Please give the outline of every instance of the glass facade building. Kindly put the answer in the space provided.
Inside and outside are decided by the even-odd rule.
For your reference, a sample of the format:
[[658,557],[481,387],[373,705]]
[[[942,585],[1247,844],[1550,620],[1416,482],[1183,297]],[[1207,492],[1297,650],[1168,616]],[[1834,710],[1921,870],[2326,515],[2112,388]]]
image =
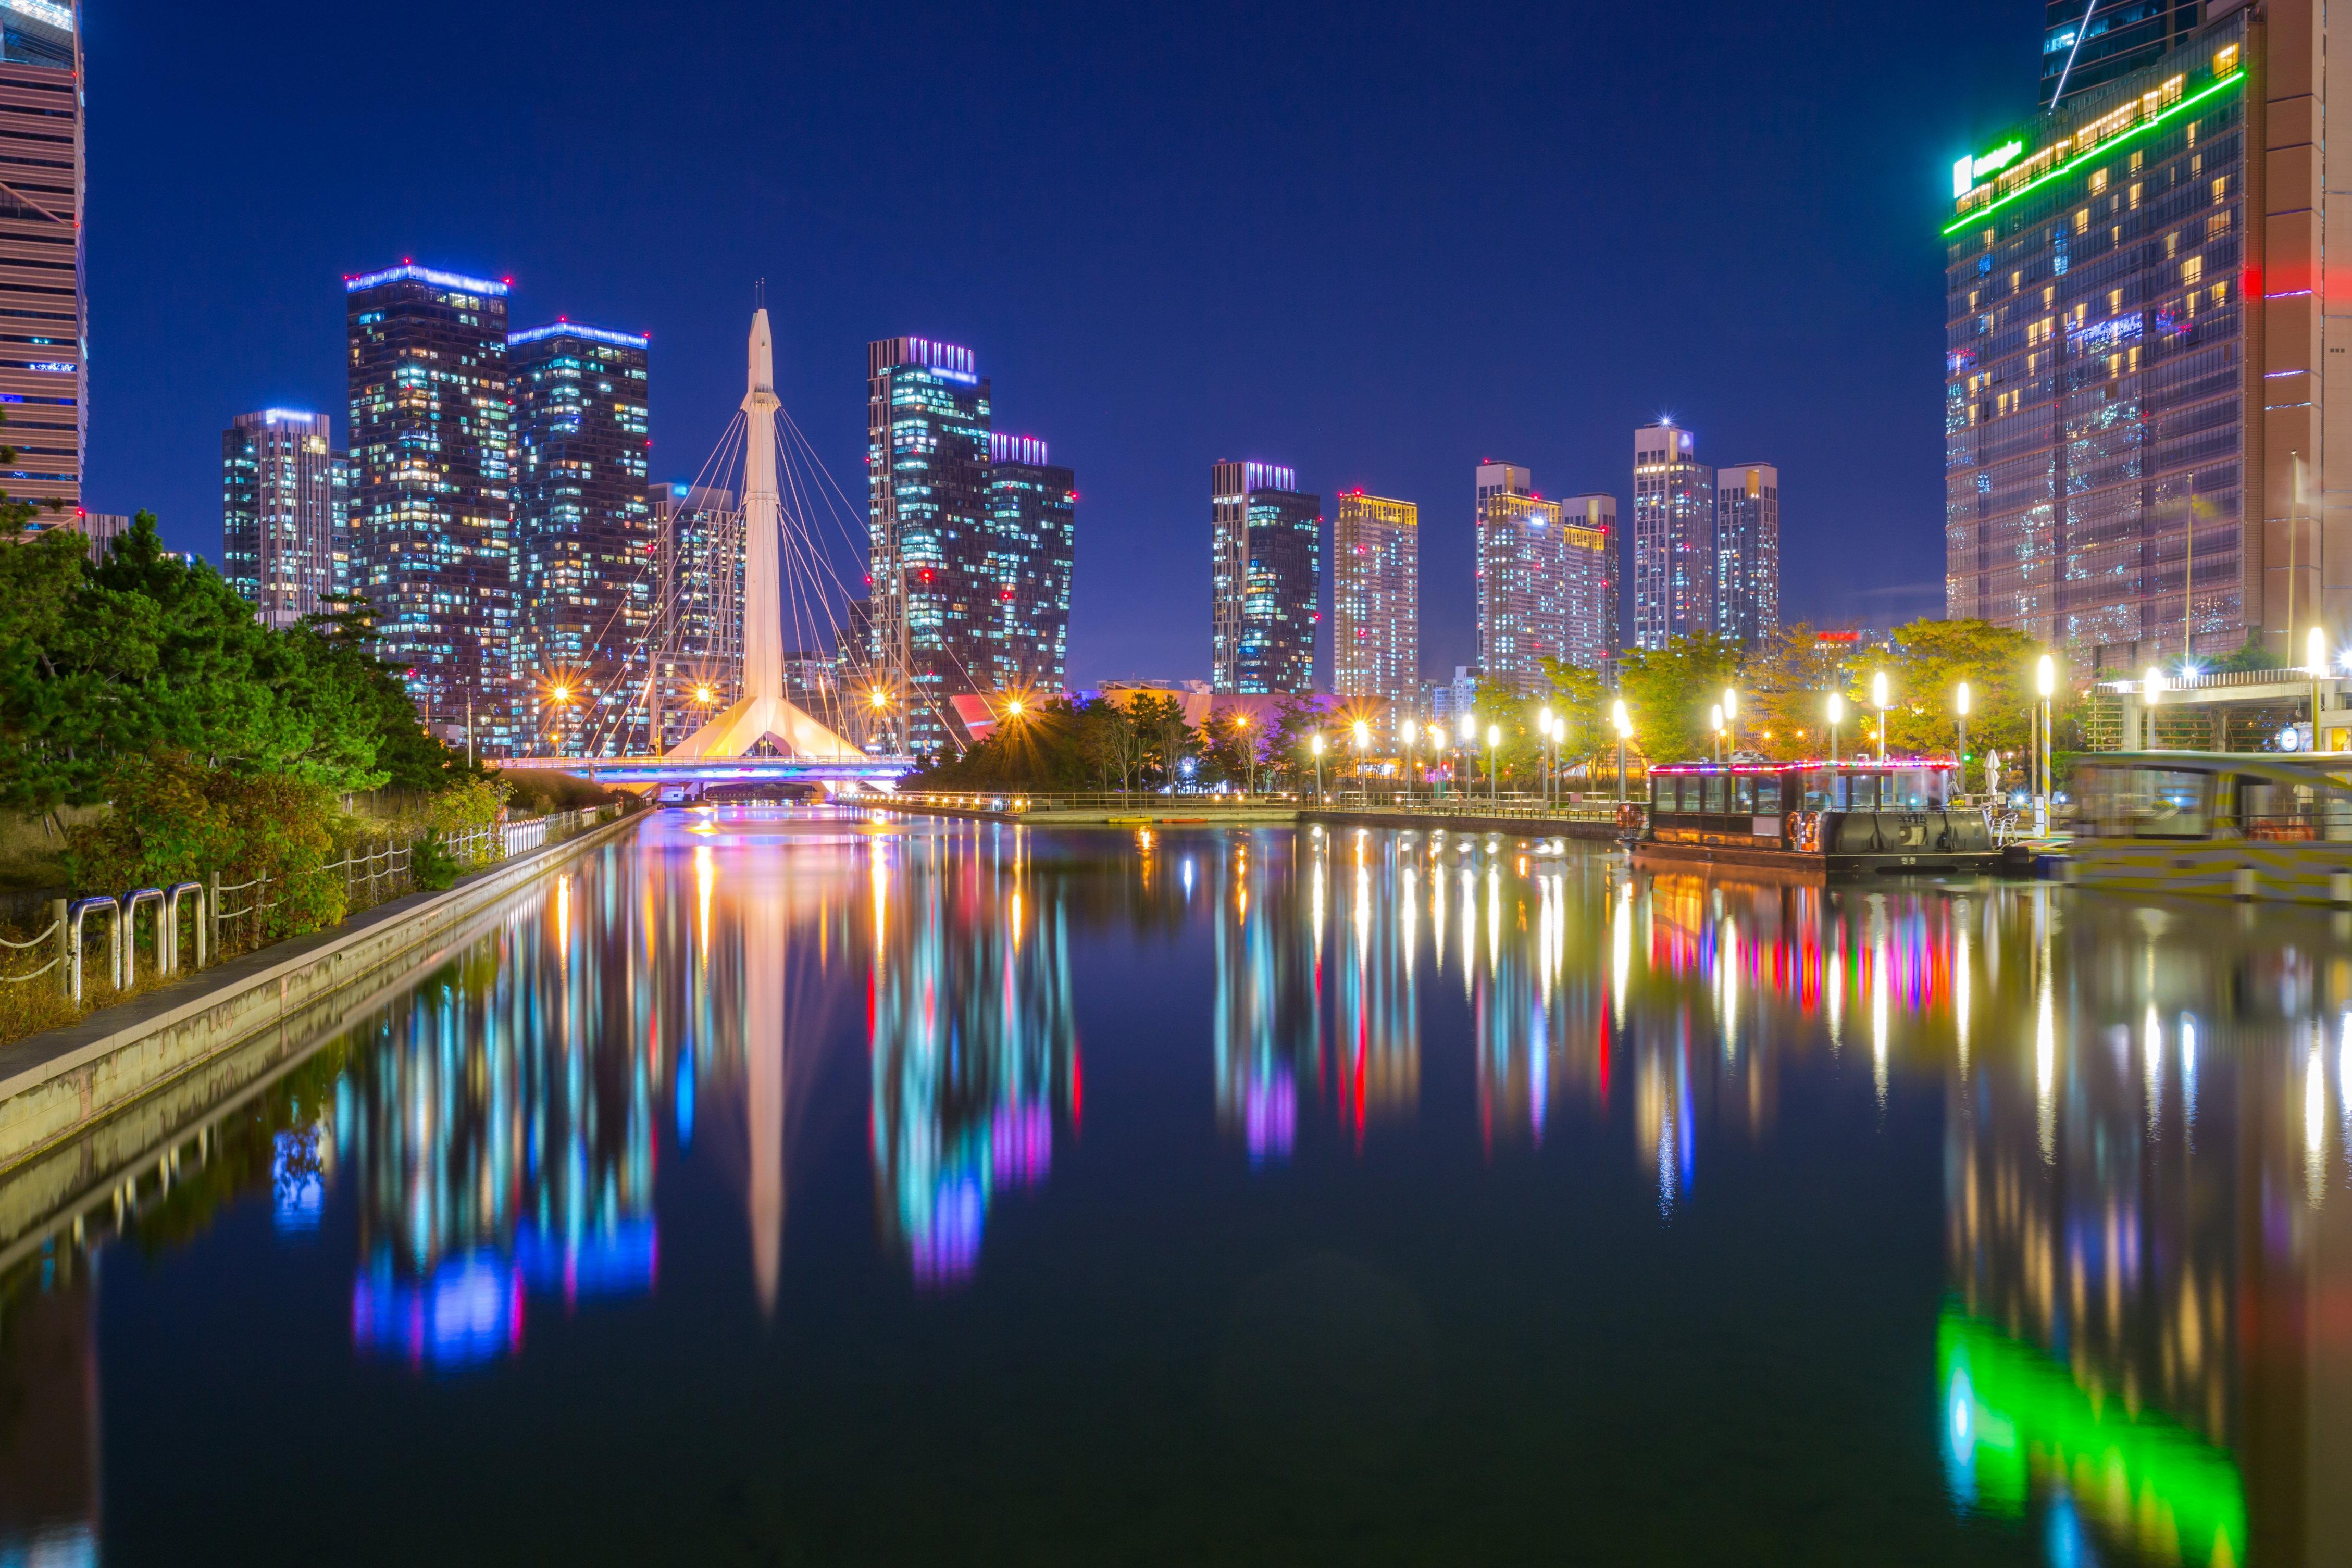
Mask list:
[[1074,562],[1076,489],[1073,469],[1050,464],[1048,444],[1040,438],[991,434],[989,569],[994,594],[974,650],[986,668],[973,670],[985,689],[1030,689],[1058,692],[1065,687],[1070,584]]
[[0,489],[12,500],[51,505],[70,515],[80,503],[87,431],[87,330],[84,272],[84,99],[78,5],[41,0],[11,0],[0,8],[0,410],[6,416],[0,440],[17,453],[14,464],[0,469]]
[[1722,466],[1716,470],[1716,631],[1746,650],[1759,650],[1773,639],[1780,627],[1778,472],[1776,464],[1754,463]]
[[[2263,621],[2262,531],[2247,529],[2247,473],[2263,471],[2264,437],[2273,448],[2270,489],[2282,509],[2295,504],[2274,460],[2315,453],[2314,370],[2310,260],[2273,259],[2269,299],[2248,303],[2259,266],[2249,247],[2248,13],[2239,11],[2156,63],[2068,95],[2055,110],[1954,167],[1955,215],[1947,226],[1947,608],[1950,616],[1984,618],[2073,648],[2082,664],[2135,671],[2160,657],[2234,651]],[[2302,212],[2273,226],[2274,246],[2311,220],[2309,197],[2276,193]]]
[[1307,695],[1313,691],[1322,520],[1319,496],[1297,490],[1292,468],[1258,461],[1217,461],[1213,468],[1213,689],[1220,693]]
[[1360,489],[1338,495],[1332,522],[1332,571],[1334,691],[1341,697],[1376,697],[1400,705],[1413,702],[1419,689],[1418,593],[1418,509],[1413,503],[1369,495]]
[[1717,562],[1714,473],[1696,459],[1694,433],[1664,421],[1638,428],[1634,437],[1633,562],[1633,646],[1649,651],[1663,648],[1675,637],[1714,629]]
[[510,401],[505,283],[408,265],[346,280],[352,586],[370,599],[375,616],[380,655],[399,670],[428,728],[446,740],[493,756],[510,754],[530,737],[514,703]]
[[981,690],[995,658],[986,650],[999,590],[992,570],[990,389],[971,350],[912,336],[872,342],[868,351],[868,452],[871,602],[874,626],[873,666],[902,690],[908,740],[917,749],[932,750],[947,742],[946,705],[951,696]]
[[348,553],[341,479],[344,454],[331,449],[331,418],[323,414],[274,409],[236,416],[223,436],[223,570],[233,587],[255,605],[257,617],[266,625],[284,628],[329,609],[326,600],[345,591],[343,574]]
[[1570,666],[1600,672],[1613,669],[1620,647],[1619,606],[1621,542],[1618,528],[1618,501],[1614,496],[1596,493],[1564,498],[1560,503],[1562,519],[1564,628],[1562,659]]
[[1487,462],[1476,468],[1477,516],[1476,522],[1479,665],[1489,679],[1508,683],[1523,693],[1534,691],[1545,679],[1542,659],[1566,658],[1569,591],[1562,504],[1533,494],[1530,469],[1512,464]]
[[649,381],[646,337],[567,322],[511,334],[507,342],[513,401],[515,663],[518,703],[539,745],[558,745],[559,754],[635,755],[649,742],[645,687],[659,552],[646,483]]
[[655,652],[656,731],[665,751],[740,698],[744,580],[740,510],[731,489],[663,482],[646,492],[656,549],[656,624],[649,637]]
[[2149,65],[2192,37],[2204,19],[2205,0],[2047,0],[2039,100],[2043,109]]

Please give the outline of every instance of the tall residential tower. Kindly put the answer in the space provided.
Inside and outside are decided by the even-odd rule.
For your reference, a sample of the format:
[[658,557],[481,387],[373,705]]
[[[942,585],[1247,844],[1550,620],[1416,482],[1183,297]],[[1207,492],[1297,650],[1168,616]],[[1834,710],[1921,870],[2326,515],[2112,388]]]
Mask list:
[[1361,489],[1339,494],[1332,521],[1332,570],[1334,691],[1342,697],[1377,697],[1400,705],[1414,702],[1419,688],[1418,597],[1418,510],[1414,503],[1368,495]]
[[1050,464],[1047,442],[1039,438],[992,433],[990,439],[988,599],[978,644],[989,689],[1031,689],[1057,693],[1065,685],[1070,584],[1074,561],[1075,475],[1070,468]]
[[1619,609],[1621,542],[1618,527],[1618,500],[1614,495],[1596,493],[1566,497],[1560,503],[1562,517],[1564,627],[1562,659],[1572,667],[1603,673],[1613,667],[1621,647]]
[[1716,631],[1722,637],[1748,651],[1762,647],[1775,637],[1780,626],[1778,472],[1775,464],[1755,463],[1723,466],[1716,469]]
[[1213,689],[1219,693],[1307,695],[1312,692],[1322,518],[1319,495],[1299,491],[1291,468],[1260,462],[1220,460],[1213,465]]
[[1662,648],[1673,638],[1716,627],[1715,475],[1695,458],[1695,434],[1666,420],[1638,428],[1634,436],[1633,557],[1633,647],[1652,650]]
[[567,322],[511,334],[507,342],[513,405],[515,665],[517,702],[539,745],[558,746],[558,754],[628,754],[645,746],[646,647],[658,567],[656,531],[646,489],[648,439],[648,342],[642,336]]
[[330,608],[324,601],[345,591],[345,499],[341,488],[343,454],[331,449],[331,420],[327,415],[280,409],[236,416],[223,437],[223,571],[233,587],[255,605],[257,617],[269,626],[285,628]]
[[1530,470],[1521,466],[1488,461],[1476,468],[1476,538],[1479,664],[1487,679],[1507,682],[1522,693],[1532,692],[1544,679],[1543,659],[1565,658],[1567,604],[1566,563],[1561,502],[1541,499],[1532,492]]
[[21,0],[0,8],[0,400],[8,405],[0,441],[16,451],[16,464],[0,471],[0,489],[16,500],[53,503],[70,516],[80,503],[87,431],[87,325],[83,271],[84,105],[78,4]]
[[519,728],[513,689],[509,395],[506,283],[404,265],[346,280],[353,588],[368,595],[376,615],[378,653],[400,671],[429,729],[449,742],[500,756],[529,742]]
[[868,483],[874,666],[902,689],[908,741],[919,749],[934,749],[949,739],[944,720],[947,698],[986,689],[988,616],[997,591],[989,569],[991,392],[971,350],[914,336],[871,342],[868,351]]

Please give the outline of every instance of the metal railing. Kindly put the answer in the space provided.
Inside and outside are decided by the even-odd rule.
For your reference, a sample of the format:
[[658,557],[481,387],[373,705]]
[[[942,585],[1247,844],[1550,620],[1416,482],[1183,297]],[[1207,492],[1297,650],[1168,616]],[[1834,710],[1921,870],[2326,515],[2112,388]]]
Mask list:
[[[0,973],[0,984],[23,984],[54,974],[58,990],[79,1007],[85,999],[85,960],[90,916],[103,917],[107,925],[104,976],[110,989],[124,993],[136,984],[140,910],[153,906],[148,922],[156,978],[175,974],[181,968],[183,912],[193,902],[195,970],[229,956],[229,926],[248,920],[245,948],[264,946],[262,917],[286,902],[285,879],[264,874],[242,882],[196,881],[50,900],[50,921],[24,941],[0,935],[0,964],[9,954],[50,949],[48,961],[24,973]],[[342,875],[347,917],[415,889],[415,854],[423,831],[394,835],[321,866],[313,876]],[[492,823],[444,839],[445,848],[462,868],[478,868],[571,837],[603,819],[611,807],[590,807],[516,822]]]
[[1210,816],[1256,809],[1367,811],[1415,816],[1502,817],[1589,823],[1614,821],[1618,805],[1613,794],[1591,793],[1547,804],[1539,795],[1510,793],[1495,795],[1464,790],[1362,789],[1350,783],[1326,788],[1319,795],[1312,789],[1245,795],[1237,793],[1082,792],[897,792],[877,805],[992,812],[1015,816],[1076,810],[1130,810],[1160,816],[1175,814]]

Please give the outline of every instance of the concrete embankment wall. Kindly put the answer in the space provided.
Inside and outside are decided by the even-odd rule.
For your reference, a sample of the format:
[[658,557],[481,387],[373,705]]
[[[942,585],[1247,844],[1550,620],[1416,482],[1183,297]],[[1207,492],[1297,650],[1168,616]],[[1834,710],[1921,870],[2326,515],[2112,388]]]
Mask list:
[[927,804],[888,807],[907,815],[927,815],[1016,823],[1034,827],[1076,826],[1327,826],[1514,836],[1527,839],[1563,837],[1598,843],[1615,843],[1621,833],[1612,821],[1570,821],[1520,816],[1303,808],[1238,809],[1133,806],[1080,811],[1032,811],[1024,813]]
[[[126,1155],[152,1145],[202,1109],[272,1073],[282,1060],[469,943],[517,890],[636,827],[642,813],[509,860],[441,891],[412,894],[365,911],[332,931],[283,942],[97,1013],[75,1026],[45,1032],[0,1048],[0,1170],[10,1177],[0,1208],[46,1210],[103,1174],[115,1147]],[[61,1147],[112,1118],[106,1138],[81,1140],[78,1152]],[[12,1233],[0,1215],[0,1239]],[[52,1150],[69,1158],[42,1160]]]
[[1528,839],[1560,837],[1601,843],[1615,843],[1621,833],[1612,821],[1577,821],[1507,816],[1483,817],[1470,815],[1317,810],[1299,813],[1300,825],[1319,824],[1328,826],[1360,826],[1426,832],[1440,829],[1452,833],[1494,834]]

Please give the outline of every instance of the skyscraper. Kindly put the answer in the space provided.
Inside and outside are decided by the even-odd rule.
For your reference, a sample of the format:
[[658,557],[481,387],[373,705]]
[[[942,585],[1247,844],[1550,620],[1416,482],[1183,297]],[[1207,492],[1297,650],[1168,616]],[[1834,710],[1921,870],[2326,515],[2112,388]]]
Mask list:
[[1775,464],[1759,463],[1728,465],[1716,469],[1716,631],[1748,650],[1762,647],[1779,630],[1779,552],[1778,471]]
[[1221,460],[1213,465],[1213,689],[1223,694],[1311,694],[1322,523],[1319,495],[1298,491],[1291,468],[1258,462]]
[[948,697],[982,689],[995,661],[982,638],[1001,589],[990,569],[991,393],[971,350],[920,338],[901,337],[872,342],[868,353],[868,454],[871,592],[875,667],[909,686],[902,693],[908,740],[916,748],[934,749],[949,739],[943,715]]
[[1487,461],[1476,469],[1476,524],[1479,662],[1486,678],[1509,684],[1522,693],[1533,692],[1546,677],[1541,660],[1567,657],[1567,563],[1562,504],[1533,494],[1530,469],[1517,465]]
[[2046,0],[2040,101],[2043,109],[2154,63],[2169,50],[2188,41],[2203,22],[2204,0]]
[[1633,477],[1633,646],[1644,649],[1662,649],[1673,638],[1714,628],[1716,558],[1713,473],[1695,458],[1695,435],[1667,420],[1636,429]]
[[660,482],[647,490],[656,544],[656,623],[648,641],[657,650],[655,672],[659,744],[667,749],[740,698],[744,580],[740,515],[732,490]]
[[1361,489],[1339,494],[1333,519],[1334,691],[1343,697],[1376,697],[1404,705],[1416,701],[1419,686],[1418,600],[1418,511],[1414,503],[1368,495]]
[[1075,477],[1070,468],[1050,465],[1047,443],[1040,438],[991,434],[989,573],[995,589],[975,650],[985,664],[983,689],[1031,688],[1056,692],[1065,686],[1069,591],[1074,561]]
[[646,337],[567,322],[511,334],[508,342],[513,407],[515,656],[518,701],[539,742],[559,734],[566,754],[627,754],[646,742],[644,689],[659,552],[646,479],[648,446],[647,341]]
[[325,415],[280,409],[236,416],[223,436],[224,573],[237,592],[255,605],[257,617],[272,627],[288,627],[328,608],[323,601],[344,591],[345,520],[337,468],[344,455],[331,450],[331,420]]
[[354,588],[367,595],[376,614],[379,654],[400,671],[429,729],[446,740],[499,756],[529,741],[513,701],[510,450],[506,284],[409,265],[346,280]]
[[2065,98],[2053,111],[1955,165],[1947,241],[1947,609],[2073,647],[2084,666],[2134,673],[2161,657],[2232,653],[2249,641],[2299,663],[2311,626],[2325,625],[2339,647],[2352,613],[2352,552],[2333,551],[2352,506],[2352,443],[2325,441],[2332,418],[2326,340],[2352,324],[2352,306],[2326,273],[2330,193],[2316,142],[2327,76],[2348,57],[2327,53],[2316,11],[2275,5],[2232,9],[2152,63]]
[[1601,673],[1612,668],[1620,649],[1619,593],[1621,549],[1616,497],[1595,493],[1564,498],[1560,503],[1563,523],[1563,660],[1571,666]]
[[0,473],[0,489],[16,500],[55,503],[69,514],[80,502],[87,428],[87,337],[82,247],[84,103],[77,4],[11,0],[0,9],[0,313],[7,321],[0,363],[0,402],[7,405],[0,441],[16,450],[16,462]]

